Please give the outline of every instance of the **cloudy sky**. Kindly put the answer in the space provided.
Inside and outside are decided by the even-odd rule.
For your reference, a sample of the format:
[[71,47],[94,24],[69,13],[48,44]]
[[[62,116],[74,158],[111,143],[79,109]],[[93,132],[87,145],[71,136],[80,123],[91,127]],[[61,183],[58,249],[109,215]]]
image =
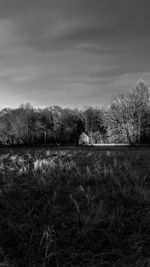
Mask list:
[[142,78],[150,85],[150,0],[0,0],[0,108],[9,107],[15,107],[23,103],[30,102],[32,105],[42,107],[52,105],[57,105],[80,108],[87,105],[100,106],[109,104],[112,96],[135,86],[136,81]]

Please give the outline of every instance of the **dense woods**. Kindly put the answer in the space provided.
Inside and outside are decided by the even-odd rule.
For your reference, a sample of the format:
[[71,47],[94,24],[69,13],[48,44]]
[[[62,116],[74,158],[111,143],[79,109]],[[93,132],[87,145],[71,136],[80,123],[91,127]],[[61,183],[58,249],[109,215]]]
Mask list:
[[124,143],[131,144],[150,143],[150,91],[146,84],[142,81],[140,81],[135,88],[117,96],[113,99],[109,107],[87,107],[82,110],[65,108],[62,108],[58,106],[52,106],[42,109],[36,109],[29,104],[23,104],[16,109],[6,108],[0,111],[0,143],[10,145],[24,145],[47,144],[61,145],[78,144],[79,137],[82,132],[85,132],[90,138],[90,143]]

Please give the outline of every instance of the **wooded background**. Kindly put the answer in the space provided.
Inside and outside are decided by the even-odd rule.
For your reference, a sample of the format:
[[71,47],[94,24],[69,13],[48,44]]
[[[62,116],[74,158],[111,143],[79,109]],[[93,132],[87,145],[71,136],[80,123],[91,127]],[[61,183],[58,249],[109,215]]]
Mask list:
[[140,81],[135,88],[130,90],[115,97],[112,100],[109,107],[86,107],[82,110],[65,108],[61,108],[60,106],[51,106],[41,109],[32,107],[29,103],[20,105],[19,107],[15,109],[5,108],[0,111],[0,143],[7,145],[21,145],[48,144],[61,145],[78,144],[80,134],[84,132],[89,136],[93,143],[114,143],[137,144],[146,144],[150,143],[150,92],[148,86],[142,81]]

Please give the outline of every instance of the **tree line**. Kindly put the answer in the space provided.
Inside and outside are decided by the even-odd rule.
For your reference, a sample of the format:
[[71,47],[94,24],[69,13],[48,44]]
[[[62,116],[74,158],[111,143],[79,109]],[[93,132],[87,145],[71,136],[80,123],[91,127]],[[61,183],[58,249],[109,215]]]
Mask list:
[[29,104],[23,104],[15,109],[5,108],[0,111],[0,144],[11,145],[27,145],[46,144],[61,145],[78,144],[79,137],[82,132],[84,132],[89,136],[92,143],[122,143],[133,144],[150,143],[150,92],[148,86],[142,81],[140,81],[135,88],[119,95],[112,99],[109,107],[87,107],[82,110],[65,108],[58,106],[51,106],[42,109],[33,107]]

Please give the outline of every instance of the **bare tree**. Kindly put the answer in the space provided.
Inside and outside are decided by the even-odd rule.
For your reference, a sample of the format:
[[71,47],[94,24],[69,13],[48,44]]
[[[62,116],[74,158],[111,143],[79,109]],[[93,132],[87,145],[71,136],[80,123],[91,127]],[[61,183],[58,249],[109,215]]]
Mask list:
[[134,143],[138,143],[140,142],[144,127],[144,111],[149,104],[150,98],[150,94],[149,90],[147,86],[143,81],[139,81],[135,89],[133,89],[123,94],[121,94],[115,98],[112,102],[110,109],[108,110],[106,118],[108,127],[108,136],[111,141],[117,142]]

